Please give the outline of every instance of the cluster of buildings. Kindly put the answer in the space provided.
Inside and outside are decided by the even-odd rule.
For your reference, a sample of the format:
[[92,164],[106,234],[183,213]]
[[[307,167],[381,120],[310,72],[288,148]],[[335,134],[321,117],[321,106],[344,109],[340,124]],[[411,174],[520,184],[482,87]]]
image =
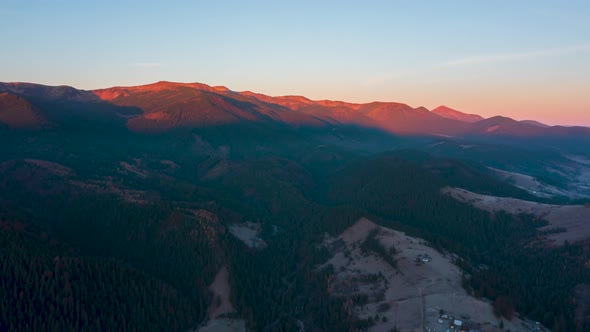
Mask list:
[[416,262],[419,263],[426,263],[431,261],[433,259],[427,254],[421,254],[416,258]]
[[459,319],[447,314],[441,310],[437,319],[437,322],[444,326],[438,331],[442,331],[453,332],[461,331],[466,332],[479,332],[478,325],[474,323],[467,320],[470,317],[466,317]]

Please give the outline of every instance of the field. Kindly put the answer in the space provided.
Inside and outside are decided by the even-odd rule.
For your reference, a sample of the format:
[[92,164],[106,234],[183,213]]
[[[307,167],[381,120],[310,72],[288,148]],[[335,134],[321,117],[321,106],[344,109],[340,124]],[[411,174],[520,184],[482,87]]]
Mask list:
[[[356,302],[353,309],[358,317],[366,319],[370,317],[376,322],[368,331],[388,331],[396,327],[401,331],[409,332],[420,331],[452,331],[450,316],[456,319],[463,319],[465,324],[469,323],[483,331],[495,331],[500,320],[494,316],[491,304],[468,295],[461,285],[461,270],[453,264],[454,255],[443,254],[430,247],[424,240],[410,237],[401,232],[379,226],[364,217],[336,238],[326,238],[324,243],[334,255],[323,267],[332,266],[336,272],[336,276],[331,285],[331,292],[335,297],[356,294],[362,299]],[[384,248],[394,247],[396,253],[392,256],[396,262],[395,267],[373,252],[362,251],[363,242],[376,231],[375,237]],[[515,319],[510,322],[504,322],[504,327],[513,331],[528,331],[523,325],[523,321]],[[448,315],[439,323],[441,309]]]
[[263,249],[266,245],[266,243],[258,237],[262,225],[250,222],[242,224],[234,224],[229,227],[230,233],[240,240],[246,245],[251,248]]
[[547,234],[548,239],[559,245],[563,244],[566,240],[570,242],[578,241],[590,238],[590,207],[585,205],[555,205],[526,201],[518,199],[498,197],[478,194],[463,189],[446,187],[443,192],[460,201],[469,203],[478,208],[492,212],[499,211],[504,211],[514,214],[526,213],[535,215],[549,222],[551,224],[540,229],[540,231],[558,228],[564,228],[563,232]]
[[513,172],[506,171],[494,168],[489,168],[499,179],[510,182],[517,187],[525,190],[538,197],[548,198],[561,196],[576,199],[584,199],[590,197],[590,165],[587,160],[579,156],[569,157],[569,159],[575,162],[574,166],[570,166],[560,165],[564,170],[550,169],[550,173],[555,173],[568,179],[568,184],[559,187],[545,183],[534,177],[529,175]]

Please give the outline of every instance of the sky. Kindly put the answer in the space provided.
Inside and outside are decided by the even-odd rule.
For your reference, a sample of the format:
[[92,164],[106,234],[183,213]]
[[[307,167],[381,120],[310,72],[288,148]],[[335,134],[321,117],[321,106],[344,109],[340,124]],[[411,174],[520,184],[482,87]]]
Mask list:
[[329,99],[353,102],[394,101],[430,108],[444,105],[466,112],[486,116],[503,115],[518,119],[535,119],[549,124],[590,125],[590,1],[524,1],[454,1],[346,1],[256,1],[126,1],[0,0],[0,82],[32,82],[53,85],[69,85],[84,89],[145,84],[163,80],[223,85],[235,91],[249,90],[270,95],[303,95],[313,99]]

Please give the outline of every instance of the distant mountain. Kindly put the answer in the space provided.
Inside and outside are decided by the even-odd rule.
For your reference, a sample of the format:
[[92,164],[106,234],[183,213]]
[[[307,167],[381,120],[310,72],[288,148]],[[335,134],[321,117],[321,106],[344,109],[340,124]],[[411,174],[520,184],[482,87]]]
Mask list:
[[540,122],[533,120],[522,120],[519,122],[523,123],[533,125],[544,128],[546,128],[550,127],[550,126]]
[[[423,107],[413,108],[403,103],[387,102],[374,102],[361,104],[326,100],[315,101],[302,96],[283,96],[273,97],[248,91],[236,92],[222,86],[214,87],[199,83],[179,83],[163,81],[142,86],[116,87],[88,91],[66,86],[50,86],[27,83],[0,83],[0,92],[9,93],[4,98],[2,110],[5,120],[1,121],[10,127],[21,127],[25,124],[30,127],[39,128],[43,118],[58,126],[66,122],[73,128],[81,127],[80,123],[85,123],[88,128],[96,127],[99,119],[102,125],[123,125],[134,131],[165,131],[184,128],[192,128],[251,123],[274,126],[315,127],[353,126],[381,130],[392,134],[456,137],[467,136],[512,136],[516,137],[539,136],[590,136],[590,128],[576,127],[547,127],[539,123],[528,121],[517,121],[504,117],[485,119],[478,115],[463,113],[445,106],[436,107],[432,112]],[[22,103],[21,112],[14,109],[18,103]],[[23,101],[10,100],[19,97]]]
[[444,118],[430,112],[423,107],[415,108],[402,103],[388,102],[375,102],[364,104],[358,104],[326,100],[314,101],[301,96],[288,96],[274,97],[248,92],[242,92],[244,94],[265,102],[286,107],[296,111],[308,114],[331,124],[351,124],[382,129],[393,133],[416,134],[428,134],[443,135],[456,134],[465,129],[465,125],[457,121]]
[[527,122],[517,121],[510,118],[500,116],[496,116],[491,118],[474,123],[466,134],[472,136],[495,136],[518,137],[541,137],[545,138],[576,137],[581,137],[590,138],[590,128],[582,127],[549,126],[545,127],[533,124]]
[[92,91],[95,95],[101,99],[119,106],[128,106],[139,107],[145,114],[129,119],[128,126],[135,130],[165,130],[184,127],[196,127],[225,124],[233,124],[243,122],[269,122],[287,123],[297,125],[303,124],[310,125],[322,125],[323,121],[286,107],[280,107],[263,102],[256,98],[234,92],[224,87],[212,87],[197,83],[186,84],[182,83],[160,82],[154,84],[132,87],[117,87]]
[[288,108],[292,110],[307,114],[321,119],[327,123],[334,124],[349,124],[374,125],[373,120],[356,111],[362,105],[358,104],[349,103],[338,101],[330,101],[328,100],[314,101],[302,96],[283,96],[273,97],[248,91],[238,93],[265,103],[277,105]]
[[0,92],[9,92],[15,94],[34,98],[42,100],[51,100],[74,101],[85,102],[98,100],[98,98],[91,92],[83,90],[79,90],[69,86],[52,86],[30,83],[0,83]]
[[467,124],[454,120],[441,117],[433,113],[422,107],[416,108],[415,109],[405,104],[397,103],[391,103],[373,102],[375,103],[363,104],[357,111],[374,120],[378,127],[394,133],[403,134],[420,134],[450,136],[454,136],[459,134],[466,130]]
[[186,84],[182,83],[159,82],[154,84],[134,87],[118,87],[92,91],[99,98],[121,106],[134,106],[143,109],[144,115],[128,120],[129,127],[136,130],[165,130],[173,128],[237,123],[245,121],[317,126],[336,125],[355,125],[382,129],[393,133],[416,134],[440,134],[445,135],[459,133],[466,128],[462,123],[441,117],[423,108],[414,108],[402,103],[375,102],[366,104],[357,104],[335,101],[314,101],[302,96],[285,96],[273,97],[248,91],[242,92],[235,92],[225,88],[216,88],[197,83]]
[[469,114],[458,111],[443,105],[432,110],[432,114],[433,113],[445,118],[471,123],[479,121],[485,119],[479,115],[473,114]]
[[540,135],[544,132],[544,128],[524,123],[519,122],[510,118],[500,116],[496,116],[491,118],[474,123],[469,132],[469,134],[474,134],[490,136],[496,136],[500,135],[511,136],[535,136]]

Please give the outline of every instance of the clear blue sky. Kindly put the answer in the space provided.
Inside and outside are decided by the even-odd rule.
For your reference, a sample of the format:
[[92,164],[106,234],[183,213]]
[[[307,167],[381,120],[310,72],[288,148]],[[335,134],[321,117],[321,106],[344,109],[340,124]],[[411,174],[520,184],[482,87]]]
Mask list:
[[121,85],[137,85],[162,80],[206,83],[212,85],[225,85],[234,90],[250,90],[272,95],[299,94],[315,99],[334,99],[360,102],[377,100],[406,102],[411,105],[432,108],[441,104],[486,116],[501,114],[519,119],[532,118],[551,123],[590,125],[590,1],[289,1],[79,1],[59,1],[3,0],[0,4],[0,27],[2,42],[0,50],[0,81],[27,81],[55,85],[65,84],[87,89]]

